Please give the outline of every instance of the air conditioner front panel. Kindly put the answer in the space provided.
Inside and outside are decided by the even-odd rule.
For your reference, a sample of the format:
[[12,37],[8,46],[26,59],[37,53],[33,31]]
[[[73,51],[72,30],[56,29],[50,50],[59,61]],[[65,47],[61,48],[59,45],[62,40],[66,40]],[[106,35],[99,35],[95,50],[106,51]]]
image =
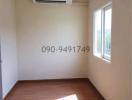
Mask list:
[[60,3],[71,4],[73,2],[68,2],[72,0],[33,0],[34,3]]
[[34,2],[41,3],[66,3],[66,0],[37,0]]
[[36,0],[36,2],[40,2],[51,1],[67,1],[65,0]]

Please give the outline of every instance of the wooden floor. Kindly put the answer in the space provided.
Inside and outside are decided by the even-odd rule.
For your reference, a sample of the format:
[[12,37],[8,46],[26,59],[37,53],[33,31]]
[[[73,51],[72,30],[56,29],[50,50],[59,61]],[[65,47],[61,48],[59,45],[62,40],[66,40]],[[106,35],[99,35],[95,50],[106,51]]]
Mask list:
[[16,86],[15,87],[6,98],[5,100],[104,100],[101,96],[89,81],[85,79],[81,80],[79,79],[77,80],[66,80],[42,81],[38,81],[22,82],[18,82]]

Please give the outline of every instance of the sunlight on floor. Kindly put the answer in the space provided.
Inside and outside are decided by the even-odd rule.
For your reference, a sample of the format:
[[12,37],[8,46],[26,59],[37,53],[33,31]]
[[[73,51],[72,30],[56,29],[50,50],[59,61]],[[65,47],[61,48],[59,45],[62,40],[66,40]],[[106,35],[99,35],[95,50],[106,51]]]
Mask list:
[[75,94],[68,96],[58,99],[55,100],[78,100],[77,95]]

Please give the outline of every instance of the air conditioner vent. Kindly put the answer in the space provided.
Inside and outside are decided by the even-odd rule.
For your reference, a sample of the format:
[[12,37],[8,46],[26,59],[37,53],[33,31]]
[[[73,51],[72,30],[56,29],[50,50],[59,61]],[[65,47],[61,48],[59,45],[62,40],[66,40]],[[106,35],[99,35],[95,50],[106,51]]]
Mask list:
[[72,4],[72,0],[33,0],[34,3],[59,3],[68,4]]

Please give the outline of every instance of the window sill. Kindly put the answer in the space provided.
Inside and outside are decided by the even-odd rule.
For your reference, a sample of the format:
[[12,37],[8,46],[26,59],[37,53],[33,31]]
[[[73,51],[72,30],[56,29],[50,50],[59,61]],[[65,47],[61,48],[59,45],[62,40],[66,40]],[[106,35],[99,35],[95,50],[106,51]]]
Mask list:
[[100,56],[94,55],[95,58],[105,62],[105,63],[110,64],[111,64],[111,59],[109,60],[104,58]]

